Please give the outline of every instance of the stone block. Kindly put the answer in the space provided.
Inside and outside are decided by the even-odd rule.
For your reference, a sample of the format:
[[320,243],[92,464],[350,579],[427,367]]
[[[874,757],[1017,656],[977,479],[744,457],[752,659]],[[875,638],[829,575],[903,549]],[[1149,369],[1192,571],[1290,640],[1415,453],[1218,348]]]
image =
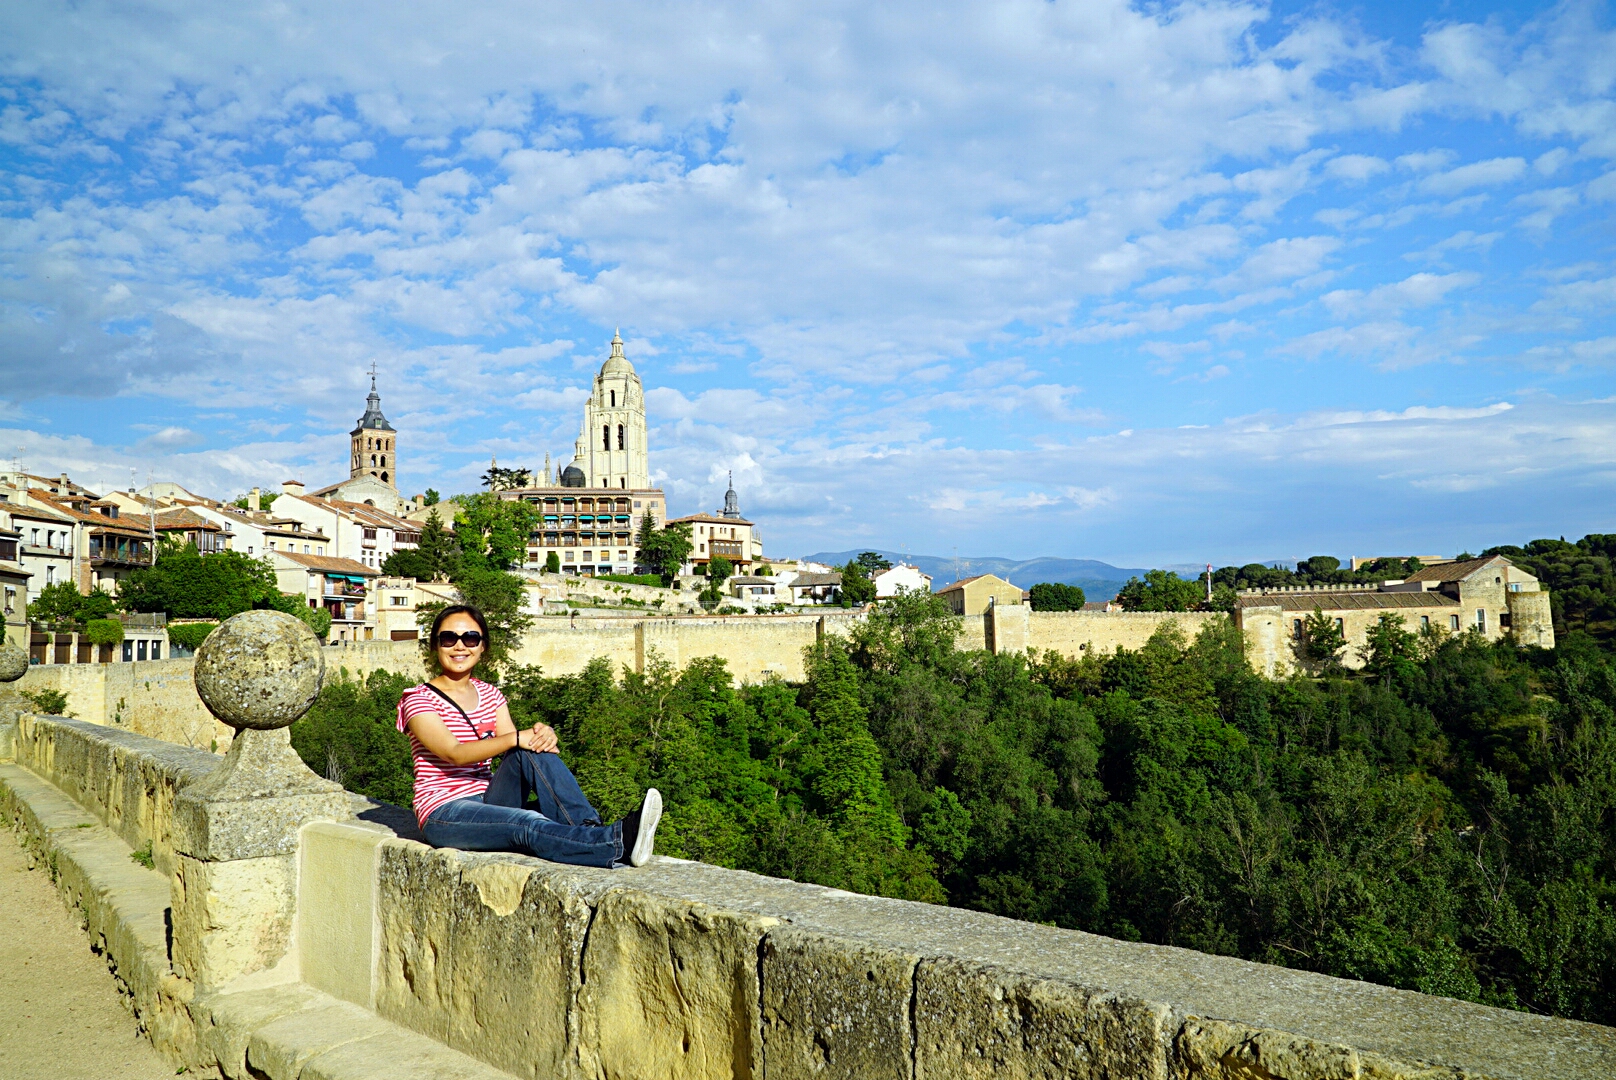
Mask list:
[[762,1077],[762,1058],[757,951],[764,934],[780,923],[778,919],[719,910],[701,903],[659,897],[625,889],[611,889],[600,898],[583,957],[583,984],[578,996],[580,1019],[580,1063],[586,1075],[613,1077],[657,1077],[679,1080],[713,1077]]
[[315,820],[351,820],[350,796],[338,785],[314,776],[291,749],[286,729],[264,731],[248,729],[239,735],[218,769],[206,778],[182,790],[175,799],[173,838],[175,850],[195,858],[218,862],[288,854],[296,850],[301,826]]
[[1167,1080],[1172,1018],[1165,1006],[1097,994],[1067,982],[1029,977],[983,964],[939,958],[921,963],[915,973],[916,1080],[975,1078],[1002,1080],[1053,1080],[1058,1077],[1091,1080]]
[[247,1064],[248,1043],[254,1031],[280,1018],[307,1009],[320,998],[319,993],[299,982],[227,994],[207,993],[195,995],[187,1007],[202,1055],[201,1060],[215,1065],[227,1080],[254,1080]]
[[520,1076],[546,1077],[574,1074],[574,998],[591,912],[567,870],[516,856],[434,851],[412,842],[392,840],[382,844],[377,898],[379,930],[376,1006],[381,1015]]
[[297,934],[300,977],[307,983],[338,998],[366,1008],[374,1007],[374,980],[377,951],[376,888],[379,846],[392,835],[381,828],[340,823],[315,823],[303,827],[299,856]]
[[918,955],[846,938],[832,937],[787,926],[769,931],[761,946],[762,998],[761,1024],[767,1073],[772,1080],[910,1080],[914,1042],[910,1012]]
[[270,1080],[298,1080],[308,1061],[337,1047],[360,1040],[390,1033],[391,1026],[364,1009],[346,1002],[329,1001],[276,1019],[254,1030],[248,1038],[246,1059],[252,1075],[266,1077]]
[[282,855],[228,862],[208,862],[180,854],[172,881],[172,955],[175,972],[205,988],[219,987],[239,977],[272,968],[286,955],[292,940],[295,906],[297,869],[295,855]]
[[400,1080],[404,1078],[430,1078],[434,1080],[509,1080],[508,1074],[421,1037],[399,1032],[345,1043],[308,1060],[297,1080]]

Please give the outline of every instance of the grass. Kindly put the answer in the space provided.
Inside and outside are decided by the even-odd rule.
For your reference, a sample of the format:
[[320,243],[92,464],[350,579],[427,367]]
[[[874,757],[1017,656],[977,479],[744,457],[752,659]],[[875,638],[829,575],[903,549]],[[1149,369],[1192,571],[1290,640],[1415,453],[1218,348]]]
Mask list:
[[149,838],[142,847],[131,851],[130,859],[148,869],[155,869],[155,862],[153,852],[153,842]]

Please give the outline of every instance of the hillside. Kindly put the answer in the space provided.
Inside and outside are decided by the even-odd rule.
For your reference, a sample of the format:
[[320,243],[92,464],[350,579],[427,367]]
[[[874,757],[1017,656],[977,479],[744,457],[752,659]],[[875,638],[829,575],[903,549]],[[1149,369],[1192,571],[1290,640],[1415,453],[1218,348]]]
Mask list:
[[993,557],[958,558],[908,554],[878,549],[863,548],[839,552],[823,552],[805,556],[808,560],[836,565],[843,565],[865,550],[878,550],[879,554],[895,563],[903,560],[932,576],[934,588],[940,588],[961,577],[992,573],[1025,589],[1041,582],[1055,582],[1080,586],[1091,600],[1109,599],[1131,577],[1144,575],[1145,570],[1138,568],[1119,568],[1097,560],[1044,557],[1028,560],[1017,560]]

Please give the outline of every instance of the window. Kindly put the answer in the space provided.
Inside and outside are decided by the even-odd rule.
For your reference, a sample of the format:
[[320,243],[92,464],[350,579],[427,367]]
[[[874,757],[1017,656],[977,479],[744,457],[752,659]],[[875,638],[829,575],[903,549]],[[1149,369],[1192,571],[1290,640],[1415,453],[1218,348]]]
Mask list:
[[39,543],[39,534],[40,530],[34,527],[31,531],[31,537],[30,544],[37,546]]
[[1450,630],[1456,632],[1460,629],[1460,619],[1458,615],[1450,615]]
[[625,430],[624,425],[619,424],[617,430],[617,449],[621,450],[625,449]]
[[317,554],[324,556],[324,550],[323,545],[319,545],[317,549]]
[[620,480],[620,488],[626,489],[626,477],[622,477]]
[[1487,620],[1486,611],[1483,607],[1476,610],[1476,623],[1477,629],[1483,632],[1487,631]]
[[615,407],[616,403],[615,398],[615,390],[611,390],[613,391],[609,391],[610,401],[611,406]]
[[276,543],[273,539],[268,541],[268,546],[270,550],[276,550]]
[[131,662],[133,659],[133,648],[134,644],[132,640],[125,640],[122,644],[122,662]]
[[136,659],[144,662],[147,658],[148,643],[146,639],[141,639],[136,642]]
[[405,596],[397,595],[390,597],[391,606],[399,607],[406,606],[408,598]]
[[55,574],[56,568],[54,565],[46,566],[46,583],[47,585],[55,583]]
[[1420,620],[1421,630],[1428,630],[1430,626],[1430,617],[1427,615],[1421,615]]
[[1508,591],[1517,593],[1521,591],[1521,583],[1510,583],[1508,586]]
[[641,508],[641,501],[636,499],[633,503],[633,508],[637,509]]
[[311,545],[306,543],[303,546],[303,554],[310,554]]
[[610,451],[611,447],[610,438],[610,425],[603,425],[603,450]]
[[150,657],[153,661],[161,659],[161,643],[155,640],[151,642],[151,650]]
[[1300,641],[1303,637],[1303,620],[1296,618],[1293,622],[1293,639]]
[[6,587],[4,591],[4,614],[15,614],[16,593],[16,589],[12,587]]
[[1344,618],[1336,618],[1334,621],[1337,630],[1344,632]]

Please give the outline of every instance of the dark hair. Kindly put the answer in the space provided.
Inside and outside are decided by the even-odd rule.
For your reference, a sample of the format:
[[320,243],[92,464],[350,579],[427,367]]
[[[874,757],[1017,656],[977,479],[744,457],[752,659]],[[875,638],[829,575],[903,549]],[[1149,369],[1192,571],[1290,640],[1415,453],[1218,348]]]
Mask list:
[[483,635],[485,646],[485,658],[487,648],[492,642],[486,618],[479,608],[471,605],[450,605],[439,611],[433,621],[427,645],[427,651],[435,666],[437,659],[439,629],[448,617],[458,614],[467,615],[477,623]]

